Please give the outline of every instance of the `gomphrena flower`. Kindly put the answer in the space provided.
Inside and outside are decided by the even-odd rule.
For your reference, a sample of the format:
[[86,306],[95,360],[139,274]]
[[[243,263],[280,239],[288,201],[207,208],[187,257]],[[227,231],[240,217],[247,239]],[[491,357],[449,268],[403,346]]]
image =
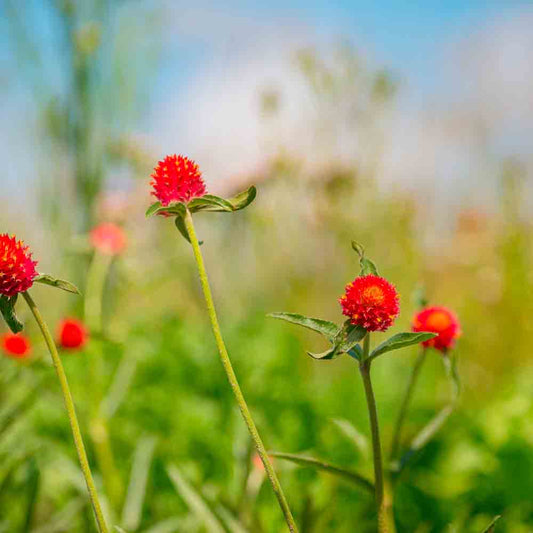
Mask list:
[[344,314],[348,317],[353,325],[359,325],[370,331],[385,331],[392,325],[399,312],[399,296],[394,286],[385,279],[376,275],[371,274],[357,277],[354,281],[346,286],[345,293],[339,300]]
[[29,339],[21,333],[16,334],[10,333],[6,333],[2,338],[1,345],[3,350],[8,356],[19,359],[23,359],[29,355],[31,351],[31,345]]
[[118,225],[111,223],[103,223],[93,228],[89,235],[90,242],[95,249],[106,255],[116,255],[122,252],[125,248],[127,244],[127,239],[124,230]]
[[461,334],[459,321],[456,316],[450,309],[440,306],[433,306],[425,308],[416,314],[413,319],[412,330],[416,332],[421,331],[433,332],[439,334],[435,337],[421,344],[426,347],[432,347],[443,352],[453,347],[455,341]]
[[195,162],[184,156],[180,155],[171,155],[159,162],[151,176],[152,194],[164,207],[174,202],[187,202],[194,198],[204,196],[207,191],[198,166]]
[[27,291],[33,284],[34,279],[38,276],[36,269],[37,262],[33,261],[28,248],[21,240],[17,241],[15,237],[7,234],[0,234],[0,295],[12,297],[19,293]]
[[83,348],[87,342],[88,338],[88,333],[84,324],[79,320],[72,318],[66,318],[59,323],[58,334],[59,344],[62,348],[70,350],[79,350]]

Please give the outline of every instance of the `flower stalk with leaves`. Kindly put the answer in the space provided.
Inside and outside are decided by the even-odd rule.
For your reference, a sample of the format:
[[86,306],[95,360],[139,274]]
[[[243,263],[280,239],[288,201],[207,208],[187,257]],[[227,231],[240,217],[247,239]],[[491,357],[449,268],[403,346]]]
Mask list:
[[297,527],[282,488],[251,414],[235,374],[221,331],[200,246],[202,244],[197,237],[192,215],[197,212],[203,211],[231,213],[243,209],[253,202],[257,192],[254,186],[231,198],[226,199],[206,193],[206,188],[197,164],[186,157],[179,155],[172,155],[159,162],[152,175],[153,196],[158,200],[147,209],[146,216],[159,215],[175,218],[175,225],[184,238],[191,244],[197,267],[207,309],[220,358],[237,403],[252,439],[263,464],[268,478],[282,511],[290,532],[297,532]]
[[28,247],[14,238],[2,233],[0,237],[0,311],[9,327],[15,334],[23,330],[23,325],[16,316],[15,307],[19,293],[24,298],[38,325],[52,358],[53,364],[58,377],[73,436],[75,446],[81,467],[86,483],[98,527],[99,533],[109,533],[101,508],[86,453],[72,397],[65,372],[54,341],[49,329],[29,291],[33,284],[37,282],[61,289],[72,293],[79,294],[78,289],[72,284],[66,281],[55,278],[49,275],[39,275],[36,270],[37,262],[32,260]]
[[375,359],[384,354],[404,347],[427,341],[435,337],[435,333],[422,331],[397,333],[371,350],[371,331],[386,331],[393,323],[399,312],[398,296],[393,285],[379,275],[376,265],[365,256],[364,249],[355,242],[351,245],[359,255],[361,271],[358,277],[346,287],[346,291],[339,301],[345,314],[348,318],[341,327],[332,322],[290,313],[274,313],[269,316],[302,326],[322,334],[332,344],[329,349],[319,354],[308,352],[311,357],[318,360],[330,360],[346,354],[353,358],[358,364],[364,387],[371,431],[374,469],[374,490],[377,513],[378,531],[382,533],[394,533],[395,529],[391,495],[385,489],[389,484],[382,457],[382,451],[376,402],[371,379],[371,366]]

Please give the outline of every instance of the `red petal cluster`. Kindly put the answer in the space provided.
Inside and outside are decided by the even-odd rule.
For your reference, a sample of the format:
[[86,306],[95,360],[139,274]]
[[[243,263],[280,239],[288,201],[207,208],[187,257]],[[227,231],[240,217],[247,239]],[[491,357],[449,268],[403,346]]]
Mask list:
[[355,278],[353,282],[346,286],[345,293],[339,300],[344,314],[349,318],[352,324],[361,326],[370,331],[385,331],[392,325],[399,312],[399,297],[395,287],[384,278],[371,274]]
[[433,332],[438,334],[438,336],[422,343],[424,347],[433,347],[438,350],[444,352],[453,347],[455,341],[461,334],[459,321],[456,316],[450,309],[440,306],[427,307],[415,315],[413,319],[412,330],[416,332],[421,331]]
[[171,155],[159,162],[151,177],[152,179],[151,184],[153,188],[152,195],[160,201],[163,206],[167,206],[174,202],[187,202],[193,198],[205,195],[207,191],[198,166],[195,162],[181,155]]
[[16,334],[10,333],[6,333],[2,338],[2,348],[7,355],[14,358],[21,359],[25,358],[30,354],[31,350],[31,345],[29,339],[21,333]]
[[26,245],[21,241],[17,241],[15,237],[4,234],[0,234],[0,294],[11,297],[19,293],[27,291],[33,284],[33,280],[37,275],[36,268],[37,262],[33,261]]
[[90,233],[90,241],[93,247],[101,253],[107,255],[116,255],[122,252],[126,248],[127,240],[124,230],[118,225],[111,223],[102,223],[94,228]]
[[72,318],[65,318],[60,324],[58,330],[59,345],[64,349],[75,350],[79,350],[83,348],[87,342],[88,338],[88,333],[84,324],[79,320]]

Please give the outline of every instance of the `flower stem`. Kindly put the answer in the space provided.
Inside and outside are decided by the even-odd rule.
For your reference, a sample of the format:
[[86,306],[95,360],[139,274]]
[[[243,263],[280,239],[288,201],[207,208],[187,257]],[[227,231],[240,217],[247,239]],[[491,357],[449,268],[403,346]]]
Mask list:
[[74,404],[64,369],[55,344],[48,328],[41,314],[29,292],[25,291],[23,295],[40,329],[51,356],[60,384],[74,440],[75,445],[82,471],[84,476],[98,527],[99,533],[108,533],[108,529],[105,522],[92,476],[75,410]]
[[378,533],[394,533],[395,529],[390,499],[385,497],[384,488],[384,479],[382,453],[376,403],[370,376],[370,369],[371,363],[368,359],[370,348],[370,333],[367,333],[363,342],[363,356],[360,363],[360,371],[364,386],[368,409],[371,431],[373,451],[375,495],[376,506],[378,513]]
[[[95,451],[96,461],[102,475],[104,488],[113,509],[118,513],[122,497],[123,491],[121,478],[115,462],[110,436],[107,417],[102,414],[101,404],[103,397],[102,387],[104,370],[104,364],[101,341],[94,339],[89,348],[91,357],[90,358],[88,374],[89,378],[88,382],[91,389],[91,410],[89,432]],[[96,249],[88,271],[84,305],[84,314],[85,320],[91,334],[97,336],[102,332],[103,318],[103,299],[106,282],[113,258],[111,254],[103,254]]]
[[401,435],[404,423],[412,397],[419,373],[426,357],[427,352],[425,348],[422,347],[413,367],[397,419],[392,440],[390,456],[391,461],[395,460],[398,454],[401,440]]
[[241,390],[222,336],[208,279],[203,258],[190,211],[187,209],[184,220],[193,250],[198,269],[201,284],[212,328],[222,364],[245,422],[256,448],[283,513],[290,532],[297,532],[298,530],[280,483],[272,465]]

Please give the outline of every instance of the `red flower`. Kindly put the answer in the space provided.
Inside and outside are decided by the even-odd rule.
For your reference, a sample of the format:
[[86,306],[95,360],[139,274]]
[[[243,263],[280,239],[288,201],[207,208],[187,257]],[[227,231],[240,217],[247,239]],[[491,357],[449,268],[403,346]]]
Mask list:
[[32,261],[32,257],[28,250],[22,241],[17,241],[14,236],[10,237],[6,234],[0,234],[0,295],[11,297],[21,292],[27,291],[33,284],[34,278],[38,275],[35,268],[38,262]]
[[26,357],[30,354],[31,350],[31,345],[29,339],[21,333],[16,334],[10,333],[6,333],[2,338],[2,348],[7,355],[13,358],[22,359]]
[[436,306],[427,307],[415,315],[413,319],[412,330],[416,332],[421,331],[433,332],[439,334],[435,337],[422,343],[424,347],[432,347],[443,352],[453,347],[455,340],[461,334],[459,322],[456,316],[452,311],[445,307]]
[[383,278],[375,275],[370,274],[358,277],[351,283],[347,285],[345,294],[339,299],[344,315],[348,316],[352,324],[361,326],[370,331],[385,331],[392,325],[399,312],[399,296],[394,286]]
[[82,349],[85,345],[88,338],[88,334],[87,330],[82,322],[76,319],[71,318],[67,318],[60,323],[58,332],[59,342],[60,346],[65,349],[76,350]]
[[100,252],[107,255],[115,255],[121,253],[125,248],[127,244],[127,239],[124,230],[118,225],[111,223],[102,223],[94,228],[90,233],[90,243]]
[[167,206],[174,202],[187,202],[193,198],[202,196],[206,194],[206,187],[201,175],[198,165],[193,161],[181,155],[172,155],[166,157],[163,161],[159,161],[157,166],[151,176],[152,179],[151,184],[153,188],[152,195],[160,201],[163,206]]

